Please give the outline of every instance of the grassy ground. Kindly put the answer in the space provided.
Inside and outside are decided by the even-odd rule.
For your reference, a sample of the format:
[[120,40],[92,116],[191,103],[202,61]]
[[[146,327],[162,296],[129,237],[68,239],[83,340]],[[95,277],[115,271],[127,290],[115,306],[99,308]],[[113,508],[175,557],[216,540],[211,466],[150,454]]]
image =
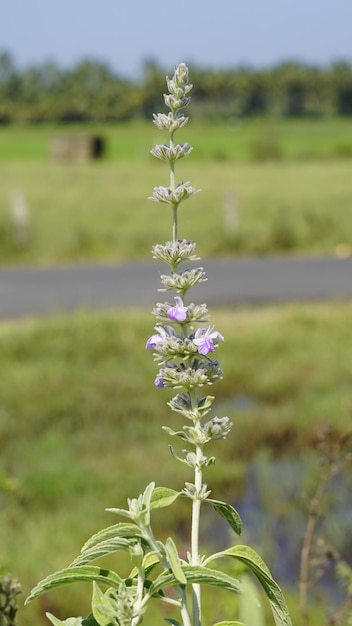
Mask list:
[[[128,312],[117,314],[100,314],[85,312],[38,321],[8,322],[0,325],[0,357],[3,365],[0,383],[1,498],[0,521],[1,535],[6,538],[1,547],[1,563],[21,579],[25,593],[40,577],[70,562],[87,536],[99,528],[114,522],[104,511],[105,507],[122,505],[128,496],[137,495],[146,483],[162,475],[162,483],[179,489],[190,476],[180,467],[178,473],[167,449],[168,439],[161,431],[161,424],[178,424],[178,418],[164,405],[170,392],[155,389],[152,383],[156,369],[150,354],[144,351],[144,343],[153,326],[151,313]],[[217,399],[216,413],[230,415],[235,426],[227,441],[213,446],[219,462],[206,476],[215,496],[235,502],[242,493],[245,467],[263,448],[276,460],[285,454],[299,459],[314,442],[319,428],[328,422],[341,431],[349,429],[352,406],[351,390],[351,303],[213,312],[213,321],[226,338],[219,351],[225,378],[213,390]],[[83,586],[55,593],[21,612],[19,624],[40,623],[42,610],[85,610],[82,596],[88,590]],[[185,526],[186,510],[183,505],[156,516],[156,527],[163,537],[171,528],[181,543],[188,541]]]
[[[190,122],[186,128],[179,132],[178,141],[187,141],[196,147],[191,159],[198,160],[232,160],[241,161],[264,160],[268,158],[300,160],[333,157],[352,157],[352,125],[350,119],[342,118],[304,119],[286,120],[271,118],[241,120],[236,118],[226,122],[198,122],[189,110]],[[36,160],[45,162],[48,157],[52,138],[57,134],[84,134],[88,132],[100,135],[106,139],[107,158],[114,160],[133,160],[145,158],[153,144],[165,141],[166,137],[156,129],[150,120],[112,125],[71,125],[9,126],[0,127],[0,161]]]
[[[151,245],[170,238],[170,212],[167,206],[152,202],[147,199],[155,185],[168,184],[166,167],[148,160],[137,160],[132,167],[128,161],[69,165],[35,162],[4,162],[0,168],[0,263],[54,264],[62,262],[124,260],[150,257]],[[352,238],[350,211],[352,193],[351,162],[347,160],[300,162],[287,161],[264,164],[204,161],[191,161],[180,163],[179,180],[186,179],[202,191],[181,208],[181,235],[201,243],[199,251],[202,256],[282,252],[314,254],[333,254],[342,243],[348,252]],[[11,222],[9,209],[14,189],[22,190],[30,210],[27,238],[23,241]]]
[[[170,236],[168,209],[147,200],[154,185],[168,184],[167,168],[149,155],[150,147],[167,139],[149,122],[136,122],[128,124],[99,127],[14,126],[0,128],[0,263],[52,264],[65,262],[126,260],[149,257],[151,245]],[[350,203],[352,184],[350,173],[352,148],[352,126],[349,120],[339,119],[318,120],[250,120],[203,124],[192,121],[180,134],[180,140],[187,139],[195,148],[190,158],[178,166],[178,180],[188,180],[203,192],[192,199],[183,212],[181,236],[202,241],[202,256],[283,252],[318,254],[333,254],[336,249],[349,253],[351,242]],[[87,131],[105,136],[107,140],[107,156],[100,162],[81,164],[59,164],[49,161],[50,138],[58,132],[83,133]],[[29,220],[24,232],[13,224],[10,208],[15,190],[23,194],[29,210]]]

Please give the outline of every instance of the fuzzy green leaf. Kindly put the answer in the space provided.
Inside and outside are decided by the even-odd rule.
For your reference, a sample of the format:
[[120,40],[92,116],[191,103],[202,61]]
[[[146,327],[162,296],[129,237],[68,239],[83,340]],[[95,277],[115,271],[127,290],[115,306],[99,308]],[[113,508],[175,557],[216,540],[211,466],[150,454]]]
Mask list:
[[110,508],[110,507],[105,510],[108,512],[110,512],[120,516],[125,517],[129,519],[133,520],[134,518],[130,511],[126,509],[118,508],[114,508],[116,507]]
[[95,582],[93,584],[92,611],[94,618],[99,625],[100,626],[109,626],[114,623],[115,613],[111,605],[111,600],[107,597],[104,594]]
[[162,508],[166,507],[172,504],[179,496],[181,492],[176,491],[172,489],[164,487],[156,487],[152,494],[150,505],[150,509]]
[[173,573],[178,582],[182,584],[187,584],[187,580],[185,575],[182,569],[177,549],[175,543],[170,536],[166,541],[165,545],[166,555],[170,564]]
[[103,541],[95,545],[81,553],[71,564],[70,567],[74,567],[80,565],[84,565],[91,562],[103,557],[111,553],[116,552],[120,550],[128,550],[132,544],[136,541],[135,537],[130,539],[120,538],[115,537],[105,541]]
[[[148,576],[150,572],[154,569],[154,567],[160,563],[159,557],[157,556],[155,552],[150,552],[145,555],[143,559],[143,569],[145,576]],[[129,576],[131,579],[137,576],[138,574],[138,568],[134,567],[131,572]]]
[[142,502],[148,512],[150,509],[150,504],[152,495],[155,488],[155,484],[156,483],[152,482],[147,485],[142,495]]
[[48,611],[46,614],[47,618],[51,621],[54,626],[81,626],[82,624],[82,618],[80,617],[72,617],[68,618],[63,621],[59,619],[50,613]]
[[224,557],[230,557],[238,559],[242,562],[254,573],[261,584],[268,598],[272,611],[276,626],[292,626],[292,624],[286,603],[284,597],[280,588],[272,577],[269,569],[259,555],[251,548],[247,546],[235,546],[224,551],[212,555],[206,559],[205,564],[217,558]]
[[82,548],[82,553],[96,545],[102,542],[119,537],[123,537],[128,539],[134,537],[138,538],[142,538],[140,530],[136,524],[130,523],[121,522],[110,526],[102,530],[95,534],[89,539],[87,541]]
[[[220,571],[200,566],[182,566],[182,569],[186,577],[188,583],[194,583],[207,584],[225,589],[230,591],[237,592],[241,591],[241,585],[238,580]],[[180,584],[171,570],[161,573],[151,585],[148,592],[150,596],[154,595],[167,586]]]
[[241,534],[242,530],[242,522],[240,517],[236,509],[230,505],[226,503],[216,500],[208,498],[205,502],[211,503],[215,511],[221,515],[229,524],[234,531],[239,535]]
[[115,572],[95,566],[86,566],[69,567],[50,575],[38,583],[32,590],[25,602],[26,604],[43,593],[65,584],[84,581],[93,582],[93,581],[100,582],[115,588],[119,586],[121,579]]

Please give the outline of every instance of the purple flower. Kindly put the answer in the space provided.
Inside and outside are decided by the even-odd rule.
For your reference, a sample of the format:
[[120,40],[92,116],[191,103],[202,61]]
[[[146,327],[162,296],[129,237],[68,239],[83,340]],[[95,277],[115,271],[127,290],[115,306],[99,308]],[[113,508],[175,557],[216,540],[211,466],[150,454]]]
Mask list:
[[163,379],[161,378],[159,374],[158,374],[155,379],[154,383],[156,387],[160,388],[164,388],[165,386]]
[[182,300],[179,296],[175,296],[174,298],[176,305],[168,310],[167,314],[169,318],[170,319],[174,321],[181,322],[185,321],[187,314],[188,309],[183,304]]
[[165,328],[161,326],[156,326],[155,329],[159,334],[155,334],[150,337],[149,338],[146,343],[146,349],[154,349],[158,344],[162,342],[173,334],[173,330],[170,326],[165,326]]
[[207,329],[201,328],[197,329],[193,342],[198,348],[198,352],[203,355],[205,355],[215,350],[214,340],[224,340],[223,336],[218,332],[213,330],[215,326],[211,326]]

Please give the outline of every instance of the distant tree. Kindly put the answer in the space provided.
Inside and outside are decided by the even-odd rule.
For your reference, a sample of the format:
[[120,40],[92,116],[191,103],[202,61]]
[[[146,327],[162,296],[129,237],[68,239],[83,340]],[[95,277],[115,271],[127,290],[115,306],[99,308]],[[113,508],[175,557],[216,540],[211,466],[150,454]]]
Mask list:
[[241,114],[245,116],[259,116],[265,114],[269,111],[270,95],[268,87],[268,83],[264,72],[257,72],[249,70],[242,70],[240,75],[241,85],[241,91],[240,89],[242,103],[241,108]]
[[[3,50],[0,54],[0,124],[16,121],[38,122],[51,121],[75,122],[86,121],[120,121],[138,117],[150,117],[159,108],[160,98],[165,91],[165,69],[160,67],[154,60],[147,60],[144,65],[142,79],[139,84],[116,75],[108,65],[93,59],[84,59],[69,70],[63,70],[53,62],[18,70],[10,53]],[[209,118],[228,118],[232,116],[261,116],[271,114],[293,117],[330,114],[352,115],[352,66],[343,60],[326,69],[309,66],[291,60],[269,69],[259,71],[248,67],[210,69],[189,64],[194,87],[191,105],[195,116]]]
[[343,116],[348,115],[352,115],[352,70],[351,66],[345,62],[336,62],[331,69],[331,76],[332,88],[335,95],[335,101],[336,113]]
[[11,80],[17,73],[14,61],[12,57],[9,52],[5,51],[0,52],[0,85],[8,84]]
[[18,95],[20,79],[13,59],[9,52],[5,51],[0,52],[0,123],[8,123],[14,119],[14,114],[12,106]]

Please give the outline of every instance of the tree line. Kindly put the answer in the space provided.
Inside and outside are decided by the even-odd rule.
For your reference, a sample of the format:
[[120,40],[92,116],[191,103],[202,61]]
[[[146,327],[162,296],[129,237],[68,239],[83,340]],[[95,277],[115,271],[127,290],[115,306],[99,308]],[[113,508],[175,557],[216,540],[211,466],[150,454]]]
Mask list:
[[[150,118],[153,112],[160,110],[160,99],[165,90],[165,69],[153,61],[145,61],[140,81],[132,81],[118,75],[105,63],[93,60],[83,60],[70,69],[62,69],[56,63],[50,62],[19,70],[9,52],[0,52],[0,123],[25,122],[31,123],[52,122],[112,122],[140,118]],[[220,118],[273,115],[285,117],[293,117],[334,115],[343,116],[352,115],[352,65],[345,61],[339,61],[324,69],[295,62],[285,62],[271,68],[259,70],[247,67],[213,69],[190,66],[190,73],[194,86],[191,105],[192,111],[199,118]]]

